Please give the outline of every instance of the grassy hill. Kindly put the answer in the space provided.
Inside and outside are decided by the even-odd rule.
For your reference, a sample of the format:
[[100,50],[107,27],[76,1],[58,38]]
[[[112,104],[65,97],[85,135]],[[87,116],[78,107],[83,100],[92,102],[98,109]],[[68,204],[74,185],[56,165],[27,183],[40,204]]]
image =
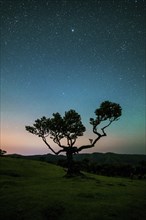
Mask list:
[[87,220],[114,220],[112,219],[121,220],[139,220],[146,219],[146,180],[133,180],[122,178],[116,178],[99,176],[88,174],[86,174],[86,178],[77,177],[75,178],[64,178],[65,172],[63,168],[43,162],[17,158],[2,157],[0,160],[0,220],[7,220],[12,219],[27,220],[78,220],[82,219]]

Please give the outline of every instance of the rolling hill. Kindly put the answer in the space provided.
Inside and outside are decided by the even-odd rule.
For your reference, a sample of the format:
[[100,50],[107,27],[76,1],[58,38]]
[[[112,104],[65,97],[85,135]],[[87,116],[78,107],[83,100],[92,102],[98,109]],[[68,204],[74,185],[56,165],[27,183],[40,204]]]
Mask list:
[[0,219],[5,220],[23,220],[69,220],[78,220],[82,219],[87,220],[97,220],[95,219],[110,220],[114,219],[119,220],[127,220],[138,219],[136,220],[146,219],[146,213],[145,209],[146,205],[146,180],[132,180],[124,178],[118,178],[99,176],[91,174],[86,174],[84,178],[79,177],[71,178],[64,178],[65,173],[64,169],[55,165],[43,162],[19,158],[1,157],[0,160]]

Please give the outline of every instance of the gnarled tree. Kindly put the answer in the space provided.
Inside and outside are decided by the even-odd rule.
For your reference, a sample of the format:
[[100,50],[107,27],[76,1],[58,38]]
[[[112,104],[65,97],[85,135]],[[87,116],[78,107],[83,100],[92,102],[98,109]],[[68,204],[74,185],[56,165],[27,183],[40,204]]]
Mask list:
[[[82,150],[94,147],[98,140],[107,135],[105,129],[113,123],[113,122],[118,120],[122,113],[122,109],[120,105],[116,103],[108,102],[110,101],[104,101],[106,102],[102,102],[99,108],[95,110],[95,118],[90,118],[90,123],[92,126],[92,130],[96,137],[94,140],[89,138],[90,144],[81,146],[79,147],[74,146],[78,137],[83,135],[86,129],[83,124],[82,124],[80,115],[74,110],[71,110],[67,111],[63,117],[58,113],[54,113],[52,118],[50,118],[42,117],[41,119],[37,119],[33,125],[34,126],[27,126],[25,127],[27,131],[40,137],[52,152],[57,155],[63,152],[65,152],[67,157],[68,165],[68,170],[67,175],[72,176],[75,172],[73,164],[73,154],[79,153]],[[47,140],[47,137],[49,137],[58,145],[60,149],[56,152],[50,145]],[[63,145],[62,142],[63,139],[66,139],[66,146]],[[101,125],[104,124],[104,126]],[[99,128],[100,125],[100,130]]]

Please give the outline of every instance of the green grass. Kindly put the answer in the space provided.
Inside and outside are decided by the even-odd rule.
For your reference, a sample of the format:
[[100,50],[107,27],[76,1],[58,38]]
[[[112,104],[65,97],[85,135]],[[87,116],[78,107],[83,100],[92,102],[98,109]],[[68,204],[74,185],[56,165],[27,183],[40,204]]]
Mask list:
[[107,219],[110,220],[114,219],[123,220],[141,220],[146,219],[146,180],[132,180],[124,178],[116,178],[92,175],[87,173],[85,178],[78,177],[74,178],[64,178],[65,172],[63,168],[43,162],[34,161],[23,159],[6,158],[4,157],[0,159],[0,219],[3,220],[11,219],[28,220],[86,220],[103,220]]

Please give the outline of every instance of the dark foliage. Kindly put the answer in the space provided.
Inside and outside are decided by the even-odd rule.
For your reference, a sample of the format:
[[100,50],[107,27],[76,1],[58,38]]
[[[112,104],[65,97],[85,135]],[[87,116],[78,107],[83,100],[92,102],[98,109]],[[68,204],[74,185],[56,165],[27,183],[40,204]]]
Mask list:
[[3,155],[7,153],[7,151],[0,149],[0,156],[5,156]]
[[[109,176],[114,177],[128,177],[132,179],[141,179],[146,178],[146,165],[143,165],[140,163],[136,165],[127,164],[123,163],[119,164],[118,163],[114,164],[102,164],[94,162],[91,162],[85,159],[86,160],[80,161],[74,161],[74,167],[76,167],[76,170],[81,171],[83,171],[99,175]],[[58,163],[58,165],[63,167],[66,168],[67,168],[67,161],[65,160],[59,160]]]

